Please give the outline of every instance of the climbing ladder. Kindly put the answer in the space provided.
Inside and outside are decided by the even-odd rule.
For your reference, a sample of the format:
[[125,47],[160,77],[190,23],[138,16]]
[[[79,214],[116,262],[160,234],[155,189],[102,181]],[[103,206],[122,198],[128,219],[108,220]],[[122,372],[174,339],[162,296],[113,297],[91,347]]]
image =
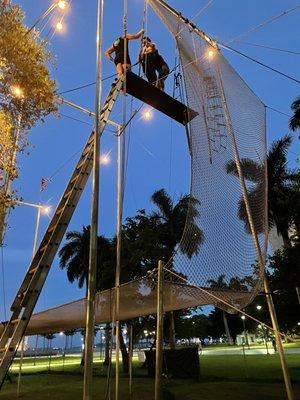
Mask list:
[[[0,387],[1,387],[20,343],[24,335],[31,316],[42,289],[45,282],[53,261],[84,188],[86,184],[92,169],[93,154],[94,146],[94,132],[92,132],[83,150],[79,160],[70,179],[38,249],[28,269],[11,307],[12,314],[11,318],[7,323],[0,340],[0,355],[1,359],[0,370]],[[122,88],[124,77],[118,79],[114,82],[102,108],[100,116],[100,136],[103,132],[111,111],[119,93]]]
[[205,98],[206,102],[205,107],[205,114],[206,126],[208,131],[209,149],[210,153],[210,157],[212,157],[212,152],[220,152],[226,149],[227,141],[226,125],[224,116],[223,111],[222,101],[216,80],[213,76],[208,75],[203,78],[205,90]]

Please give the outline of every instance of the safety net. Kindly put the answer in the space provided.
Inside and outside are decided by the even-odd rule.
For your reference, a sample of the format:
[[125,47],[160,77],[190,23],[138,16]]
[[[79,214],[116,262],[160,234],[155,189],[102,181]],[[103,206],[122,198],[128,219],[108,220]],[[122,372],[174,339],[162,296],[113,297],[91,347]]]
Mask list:
[[[164,2],[159,0],[148,0],[149,4],[174,37],[179,53],[186,92],[187,106],[199,114],[190,123],[191,169],[191,201],[185,229],[181,242],[176,253],[167,266],[168,270],[176,271],[188,281],[202,288],[241,290],[249,294],[242,296],[239,303],[232,299],[235,307],[242,308],[251,301],[260,289],[263,275],[266,244],[266,220],[267,216],[266,203],[266,149],[265,124],[265,106],[223,56],[215,42]],[[228,305],[210,298],[210,303],[228,309]],[[225,299],[220,291],[220,300]]]
[[[85,299],[81,299],[63,305],[34,314],[31,318],[26,331],[26,335],[40,334],[63,331],[71,329],[84,327],[86,322],[86,303]],[[157,287],[155,274],[128,283],[120,286],[120,305],[119,312],[116,316],[116,320],[128,320],[137,317],[156,313],[157,295]],[[196,287],[190,286],[188,291],[185,283],[177,280],[177,282],[166,282],[164,288],[164,310],[166,311],[194,307],[207,304],[209,296]],[[114,313],[115,297],[115,290],[111,289],[97,293],[96,298],[95,323],[100,324],[110,322],[115,319]],[[221,296],[226,299],[231,300],[235,298],[238,303],[247,294],[239,292],[223,291],[210,289],[211,293],[217,297]],[[0,327],[0,335],[4,327],[4,323]]]
[[[265,109],[264,105],[222,55],[214,41],[162,1],[148,0],[149,4],[174,36],[179,51],[188,107],[198,113],[189,124],[191,159],[191,177],[190,204],[182,239],[174,255],[165,267],[164,280],[164,310],[168,311],[210,304],[231,311],[237,311],[252,301],[261,288],[267,239],[267,223]],[[118,314],[114,315],[114,288],[97,294],[95,323],[103,323],[118,320],[125,320],[156,312],[156,291],[157,272],[120,286],[120,306]],[[85,300],[83,299],[32,315],[26,334],[44,333],[82,327],[85,323]]]

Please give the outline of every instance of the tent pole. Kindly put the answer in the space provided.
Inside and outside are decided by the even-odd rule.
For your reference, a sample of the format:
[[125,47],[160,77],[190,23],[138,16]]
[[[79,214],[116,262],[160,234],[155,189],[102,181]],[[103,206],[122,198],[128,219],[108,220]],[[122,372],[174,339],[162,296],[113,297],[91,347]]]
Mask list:
[[162,261],[158,261],[158,271],[157,294],[157,317],[156,340],[156,357],[155,380],[155,400],[162,400],[162,377],[163,355],[163,294],[164,272],[164,265]]
[[97,262],[98,217],[99,193],[99,165],[100,143],[100,132],[101,126],[100,119],[101,103],[102,81],[102,40],[103,12],[104,0],[98,0],[97,11],[97,25],[96,48],[96,83],[95,106],[95,130],[94,141],[93,164],[92,199],[91,223],[90,236],[89,262],[88,281],[88,290],[86,302],[86,324],[85,347],[84,381],[83,386],[83,400],[91,400],[92,396],[91,386],[92,384],[93,360],[94,329],[95,309],[96,276]]

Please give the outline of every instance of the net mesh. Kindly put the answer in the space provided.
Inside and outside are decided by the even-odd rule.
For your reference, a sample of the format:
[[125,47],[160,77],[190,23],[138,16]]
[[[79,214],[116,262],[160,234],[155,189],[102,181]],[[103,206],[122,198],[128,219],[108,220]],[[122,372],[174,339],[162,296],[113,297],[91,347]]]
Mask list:
[[[212,40],[199,30],[189,29],[185,19],[161,1],[149,0],[151,6],[175,38],[180,56],[188,106],[198,112],[198,116],[190,122],[191,154],[191,202],[184,235],[177,251],[166,267],[185,276],[188,281],[202,288],[225,289],[248,292],[238,302],[233,298],[231,303],[240,309],[250,302],[260,289],[263,275],[266,240],[266,150],[265,127],[265,106],[227,61]],[[227,305],[211,297],[210,303],[228,309]],[[252,218],[252,231],[249,222]],[[248,199],[249,204],[248,211],[246,205]],[[246,188],[243,192],[243,182]]]
[[[213,42],[202,31],[188,28],[187,21],[161,1],[147,0],[154,10],[174,36],[179,50],[188,106],[199,114],[190,123],[191,165],[191,199],[184,233],[177,250],[165,268],[164,307],[166,311],[211,304],[229,311],[237,311],[249,303],[260,290],[264,271],[264,262],[267,241],[266,170],[265,109],[263,104],[226,60]],[[150,276],[144,277],[120,286],[120,308],[116,320],[125,320],[156,312],[156,271]],[[85,326],[85,300],[80,300],[32,315],[26,334],[44,333]],[[97,294],[95,323],[112,322],[115,290],[111,289]]]
[[[129,320],[133,318],[156,313],[157,301],[157,281],[156,272],[150,275],[122,285],[120,287],[120,305],[118,314],[115,317],[118,320]],[[40,334],[63,331],[70,329],[85,327],[86,318],[86,303],[85,299],[81,299],[63,305],[34,314],[31,318],[26,331],[26,335]],[[193,307],[208,304],[209,295],[196,287],[187,286],[185,281],[180,278],[173,276],[172,283],[169,275],[169,282],[165,282],[164,291],[164,310],[167,311]],[[96,297],[95,318],[95,324],[101,324],[110,322],[114,319],[115,292],[114,288],[97,293]],[[218,298],[221,296],[225,299],[235,299],[238,303],[246,294],[239,292],[235,293],[210,289],[211,294]],[[3,330],[5,324],[0,324],[0,336]]]

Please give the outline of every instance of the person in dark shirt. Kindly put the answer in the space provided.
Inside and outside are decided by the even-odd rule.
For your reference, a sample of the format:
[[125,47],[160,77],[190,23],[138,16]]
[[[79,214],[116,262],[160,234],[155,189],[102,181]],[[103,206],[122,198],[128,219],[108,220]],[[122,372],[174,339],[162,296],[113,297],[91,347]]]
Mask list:
[[164,90],[164,82],[170,72],[167,64],[163,58],[159,53],[155,45],[149,37],[144,37],[142,41],[142,45],[141,50],[139,56],[139,62],[141,63],[143,71],[149,83],[156,85],[159,89]]
[[[131,69],[131,63],[128,46],[128,41],[138,39],[143,35],[144,31],[142,28],[140,31],[134,34],[127,34],[120,37],[113,42],[112,46],[107,49],[105,53],[105,56],[115,63],[118,75],[122,75],[126,69]],[[116,53],[113,58],[112,53]]]

